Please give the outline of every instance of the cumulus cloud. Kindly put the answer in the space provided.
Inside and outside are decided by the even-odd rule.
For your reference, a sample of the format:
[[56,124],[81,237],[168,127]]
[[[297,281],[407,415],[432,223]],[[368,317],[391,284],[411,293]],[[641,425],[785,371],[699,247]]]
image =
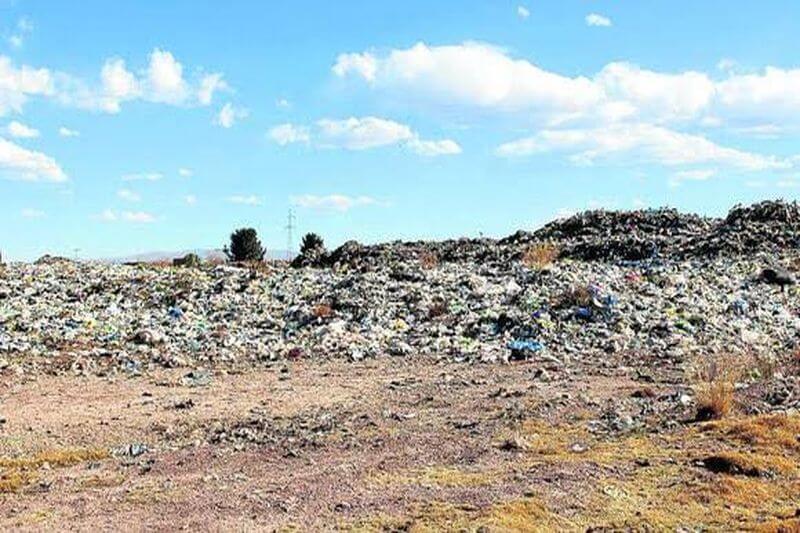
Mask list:
[[542,68],[524,58],[515,58],[502,48],[485,43],[465,42],[460,44],[439,46],[418,43],[408,48],[340,54],[332,68],[333,74],[339,78],[361,80],[373,91],[396,100],[419,106],[424,110],[436,108],[446,111],[456,107],[465,112],[471,109],[483,114],[498,113],[523,117],[531,125],[547,128],[570,125],[583,127],[620,123],[684,124],[712,128],[727,127],[742,132],[749,130],[755,132],[779,129],[800,129],[800,68],[767,67],[759,72],[741,73],[725,64],[722,71],[712,69],[712,73],[691,70],[672,72],[660,72],[623,61],[609,63],[592,76],[570,76]]
[[189,194],[184,197],[184,201],[187,205],[191,206],[196,205],[197,201],[197,197],[193,194]]
[[412,139],[414,135],[408,126],[396,122],[375,117],[358,118],[352,117],[344,120],[337,120],[323,119],[317,122],[318,142],[325,147],[340,147],[352,150],[361,150],[395,144]]
[[63,137],[76,137],[80,136],[80,132],[63,126],[61,126],[58,131],[59,135]]
[[362,62],[373,66],[369,69],[358,68],[352,56],[360,54],[347,54],[340,56],[332,71],[338,76],[356,76],[368,81],[375,89],[388,91],[403,98],[408,97],[422,98],[448,106],[456,104],[487,109],[514,110],[528,109],[550,114],[576,113],[600,102],[604,92],[589,78],[562,76],[542,69],[527,61],[511,59],[502,49],[485,44],[468,42],[460,45],[446,46],[429,46],[421,42],[408,49],[396,49],[379,58],[368,52],[361,55]]
[[609,128],[558,130],[544,130],[533,136],[506,143],[497,148],[497,154],[504,157],[515,157],[552,152],[568,152],[571,161],[578,164],[592,164],[599,160],[606,160],[625,156],[627,161],[659,164],[667,166],[678,166],[698,164],[718,164],[748,171],[791,168],[791,162],[773,157],[722,146],[699,135],[678,132],[647,124],[617,125]]
[[184,167],[178,169],[178,174],[182,177],[183,177],[187,178],[192,176],[193,175],[193,171],[191,169]]
[[221,73],[214,73],[195,76],[188,80],[184,75],[184,67],[171,52],[156,48],[150,53],[146,67],[137,71],[129,69],[124,59],[117,57],[107,59],[100,70],[100,84],[93,84],[81,78],[64,73],[57,73],[53,75],[56,99],[65,105],[90,110],[108,113],[118,113],[125,102],[137,100],[176,106],[210,106],[217,92],[231,90]]
[[296,143],[308,143],[310,140],[310,134],[308,128],[301,126],[297,126],[290,123],[285,123],[274,127],[269,130],[268,135],[274,142],[281,146]]
[[25,65],[18,67],[13,64],[10,58],[0,55],[0,115],[5,115],[11,112],[20,113],[30,96],[48,96],[54,94],[54,82],[53,75],[50,70],[43,68],[36,68]]
[[370,82],[374,81],[378,67],[377,59],[371,53],[345,53],[338,56],[335,64],[332,69],[335,74],[340,77],[353,73],[358,75]]
[[0,138],[0,174],[9,179],[28,181],[64,182],[68,180],[67,175],[53,158],[41,152],[26,149],[7,140]]
[[529,18],[530,14],[530,11],[524,6],[521,5],[517,7],[517,14],[520,18],[525,19]]
[[684,120],[699,116],[711,103],[715,94],[715,87],[708,75],[699,72],[689,71],[675,74],[661,73],[643,69],[629,63],[615,62],[605,66],[595,78],[596,83],[602,87],[608,105],[621,104],[628,105],[632,115],[660,122],[667,121]]
[[235,195],[227,197],[228,202],[241,205],[245,205],[254,206],[260,205],[264,202],[261,197],[254,195]]
[[339,194],[326,195],[328,196],[307,195],[295,196],[290,198],[291,203],[296,206],[309,209],[323,211],[327,211],[346,212],[355,207],[363,206],[376,205],[381,204],[375,199],[368,196],[359,196],[355,197]]
[[7,133],[13,137],[18,138],[35,138],[40,136],[40,132],[38,130],[23,124],[17,121],[12,121],[7,125],[6,129]]
[[588,26],[601,27],[608,27],[612,26],[612,22],[608,17],[595,13],[591,13],[585,17],[585,22]]
[[169,51],[156,49],[151,53],[147,75],[152,99],[157,102],[162,102],[175,104],[184,102],[188,95],[188,90],[186,82],[183,77],[183,67]]
[[354,117],[339,120],[323,119],[316,122],[313,127],[300,126],[291,124],[282,124],[269,130],[269,137],[278,144],[283,146],[294,143],[312,143],[321,148],[337,148],[356,151],[388,146],[405,146],[415,153],[426,156],[449,155],[461,153],[461,148],[456,142],[448,139],[442,140],[423,140],[407,125],[383,118],[369,116],[360,118]]
[[230,88],[226,81],[223,79],[223,75],[219,73],[215,73],[204,76],[201,80],[197,95],[199,103],[206,106],[211,104],[215,93],[219,91],[228,91]]
[[246,109],[236,107],[228,101],[220,110],[214,120],[214,124],[227,129],[230,128],[239,120],[247,117],[249,113]]

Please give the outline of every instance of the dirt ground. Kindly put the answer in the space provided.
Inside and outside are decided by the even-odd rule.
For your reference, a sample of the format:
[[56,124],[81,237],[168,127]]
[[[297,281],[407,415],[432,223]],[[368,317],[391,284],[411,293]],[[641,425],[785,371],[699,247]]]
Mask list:
[[693,422],[694,407],[683,399],[689,387],[665,367],[656,378],[638,369],[569,372],[546,364],[470,365],[414,358],[354,362],[299,361],[236,373],[212,369],[210,384],[183,379],[189,369],[168,370],[132,377],[38,376],[32,379],[6,374],[0,383],[0,530],[223,530],[488,531],[738,529],[800,531],[800,418],[795,414],[744,414],[742,409],[716,422]]

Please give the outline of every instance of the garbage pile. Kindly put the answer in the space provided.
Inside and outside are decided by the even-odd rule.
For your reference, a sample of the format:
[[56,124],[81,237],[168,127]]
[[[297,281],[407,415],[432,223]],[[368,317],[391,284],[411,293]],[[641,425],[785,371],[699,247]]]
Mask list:
[[[203,267],[110,265],[59,260],[7,265],[0,279],[0,374],[34,366],[77,373],[142,372],[149,368],[255,364],[277,360],[431,355],[456,361],[488,362],[538,358],[556,366],[583,361],[599,363],[621,353],[679,363],[697,354],[757,352],[765,357],[780,357],[795,350],[800,330],[800,303],[795,285],[771,284],[762,271],[774,260],[788,264],[788,258],[751,255],[694,259],[605,262],[560,260],[544,268],[530,268],[518,261],[501,261],[489,240],[468,250],[487,260],[430,262],[390,247],[374,247],[364,260],[368,270],[276,267],[268,271],[225,265]],[[459,241],[450,241],[438,249],[460,254]]]
[[636,261],[654,259],[684,259],[739,255],[757,252],[777,253],[800,246],[800,207],[796,202],[766,201],[749,206],[735,206],[724,220],[683,213],[667,208],[630,211],[589,211],[549,223],[535,232],[521,231],[499,240],[485,238],[449,240],[440,242],[396,242],[365,246],[351,240],[330,253],[315,253],[313,257],[299,256],[293,264],[297,267],[345,267],[363,271],[386,263],[432,256],[442,262],[475,263],[498,265],[519,259],[527,248],[546,242],[559,248],[561,257],[587,261]]
[[773,253],[779,253],[784,250],[798,248],[800,244],[800,206],[795,202],[789,203],[781,201],[766,201],[750,206],[735,206],[723,221],[716,224],[712,230],[706,234],[695,237],[695,243],[687,247],[682,256],[733,255],[752,253],[757,251]]

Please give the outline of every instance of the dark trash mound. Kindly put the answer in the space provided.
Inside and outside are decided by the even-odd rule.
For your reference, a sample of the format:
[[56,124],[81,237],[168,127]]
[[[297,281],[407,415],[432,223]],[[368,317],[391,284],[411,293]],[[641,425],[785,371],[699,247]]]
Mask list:
[[686,247],[681,255],[687,257],[729,255],[739,255],[747,253],[760,252],[774,253],[800,246],[800,206],[795,202],[775,201],[765,201],[748,206],[738,205],[731,209],[726,218],[705,235],[698,236],[690,246]]
[[584,260],[638,260],[673,255],[694,238],[707,232],[713,226],[714,220],[692,214],[683,214],[672,208],[629,211],[615,211],[597,210],[584,212],[565,219],[554,221],[532,234],[532,240],[555,242],[561,245],[561,256]]
[[293,266],[338,267],[346,266],[360,270],[413,261],[468,263],[490,265],[516,264],[526,249],[539,243],[549,243],[558,246],[561,257],[587,261],[634,261],[658,258],[690,259],[728,255],[733,256],[758,252],[773,253],[800,246],[800,205],[776,199],[747,206],[736,205],[723,220],[680,212],[673,208],[626,211],[591,210],[552,222],[533,232],[522,230],[500,240],[486,238],[439,241],[395,242],[365,246],[355,241],[349,241],[332,252],[310,257],[299,256]]

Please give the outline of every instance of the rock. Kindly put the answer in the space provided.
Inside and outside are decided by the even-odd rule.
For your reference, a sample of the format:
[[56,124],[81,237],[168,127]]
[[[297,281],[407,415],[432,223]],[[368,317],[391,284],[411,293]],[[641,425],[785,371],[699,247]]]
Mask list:
[[210,385],[212,378],[211,373],[206,370],[195,370],[190,372],[181,378],[181,385],[188,387],[204,387]]

